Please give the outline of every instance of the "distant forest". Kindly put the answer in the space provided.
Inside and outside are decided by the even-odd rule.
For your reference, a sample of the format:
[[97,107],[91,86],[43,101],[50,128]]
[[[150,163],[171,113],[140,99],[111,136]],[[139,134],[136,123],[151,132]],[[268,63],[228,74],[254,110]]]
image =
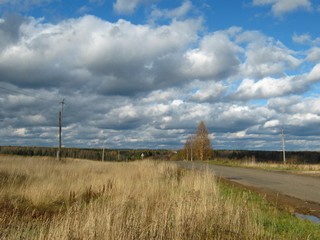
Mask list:
[[[235,160],[242,161],[268,162],[282,162],[283,158],[282,151],[260,151],[238,150],[214,150],[213,153],[214,158]],[[290,164],[296,164],[307,163],[311,164],[320,163],[320,152],[310,151],[286,151],[285,156],[286,154],[286,162]]]
[[[168,157],[172,155],[172,151],[168,150],[158,150],[140,149],[136,150],[130,149],[104,149],[104,161],[125,161],[136,160],[141,159],[143,153],[143,158],[164,159],[168,160]],[[0,154],[7,154],[27,156],[46,156],[57,157],[57,148],[49,147],[37,147],[15,146],[0,146]],[[61,158],[74,158],[94,160],[102,160],[103,150],[101,149],[91,149],[69,148],[63,148],[61,152]]]
[[[104,158],[105,161],[129,161],[141,159],[142,152],[144,158],[164,160],[185,160],[185,158],[183,150],[175,151],[170,150],[138,149],[105,149]],[[237,150],[212,150],[212,159],[226,159],[238,161],[272,162],[282,162],[282,151],[259,151]],[[0,154],[4,154],[30,156],[50,156],[55,157],[57,153],[57,148],[49,147],[34,147],[0,146]],[[102,160],[102,149],[91,149],[69,148],[62,148],[62,158],[74,158],[96,160]],[[297,164],[300,163],[320,163],[320,152],[310,151],[286,151],[286,157],[287,163]]]

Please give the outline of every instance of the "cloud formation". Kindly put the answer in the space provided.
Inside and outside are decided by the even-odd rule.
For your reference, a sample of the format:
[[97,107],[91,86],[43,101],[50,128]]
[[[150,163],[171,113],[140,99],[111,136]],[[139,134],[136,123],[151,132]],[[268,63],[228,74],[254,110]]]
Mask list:
[[158,1],[156,0],[116,0],[116,1],[113,5],[114,9],[117,13],[124,14],[132,14],[140,4],[153,4],[151,3]]
[[151,18],[152,22],[159,19],[179,19],[185,17],[194,7],[191,1],[184,1],[181,6],[178,7],[173,9],[164,9],[154,8],[151,13],[150,16],[150,20]]
[[294,11],[298,9],[303,9],[310,10],[312,7],[310,0],[253,0],[253,4],[257,6],[270,5],[272,6],[272,13],[276,16],[280,16],[287,13]]
[[[277,150],[281,127],[285,126],[289,140],[289,149],[305,149],[310,142],[308,149],[318,149],[314,141],[319,133],[316,126],[320,124],[319,95],[310,89],[320,88],[319,41],[306,34],[292,35],[295,43],[304,45],[304,51],[299,51],[260,31],[233,26],[225,29],[205,30],[205,20],[200,16],[189,16],[194,3],[185,0],[177,9],[162,9],[155,7],[144,23],[137,24],[127,19],[107,20],[91,15],[87,15],[50,22],[42,18],[7,15],[0,19],[0,129],[1,145],[56,145],[57,117],[60,107],[59,102],[64,98],[66,102],[63,115],[63,137],[65,146],[90,147],[100,147],[105,138],[109,147],[134,148],[180,148],[189,134],[194,132],[199,121],[204,120],[211,134],[213,144],[216,148],[269,149]],[[256,5],[268,4],[279,8],[276,13],[284,13],[302,7],[307,9],[309,1],[294,1],[290,4],[286,1],[254,1]],[[140,4],[150,4],[156,1],[118,1],[113,5],[118,13],[133,13]],[[94,4],[103,4],[99,0]],[[159,24],[162,19],[166,23]]]

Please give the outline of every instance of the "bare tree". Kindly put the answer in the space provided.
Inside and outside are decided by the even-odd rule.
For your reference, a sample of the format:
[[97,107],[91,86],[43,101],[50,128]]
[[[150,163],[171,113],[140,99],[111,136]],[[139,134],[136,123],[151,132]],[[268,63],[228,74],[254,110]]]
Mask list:
[[198,126],[194,143],[195,147],[195,154],[196,158],[202,161],[208,159],[210,159],[212,155],[212,148],[211,143],[209,137],[208,131],[203,121],[201,121]]
[[184,156],[187,161],[193,161],[194,151],[194,141],[195,137],[192,135],[190,135],[186,140],[184,147]]

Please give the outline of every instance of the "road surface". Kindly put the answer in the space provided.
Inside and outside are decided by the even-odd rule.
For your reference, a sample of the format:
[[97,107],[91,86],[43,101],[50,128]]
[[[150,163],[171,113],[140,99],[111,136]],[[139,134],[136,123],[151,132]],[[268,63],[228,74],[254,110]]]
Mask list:
[[222,177],[241,184],[246,186],[250,186],[255,188],[266,189],[273,191],[275,191],[279,193],[306,201],[312,201],[310,202],[320,203],[320,178],[306,176],[302,176],[293,174],[249,168],[245,168],[222,166],[214,165],[198,162],[187,162],[176,162],[177,165],[184,168],[204,170],[207,169],[212,172],[217,176]]

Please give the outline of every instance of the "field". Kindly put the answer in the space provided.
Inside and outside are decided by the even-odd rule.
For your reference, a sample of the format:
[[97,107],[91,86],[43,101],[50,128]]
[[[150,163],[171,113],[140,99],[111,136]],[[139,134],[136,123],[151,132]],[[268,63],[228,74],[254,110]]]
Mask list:
[[170,163],[154,161],[139,161],[127,163],[111,163],[69,159],[59,162],[52,158],[36,157],[0,156],[0,239],[320,239],[319,227],[311,223],[297,219],[289,214],[280,211],[262,198],[252,192],[229,187],[218,180],[208,172],[201,172],[182,170]]

